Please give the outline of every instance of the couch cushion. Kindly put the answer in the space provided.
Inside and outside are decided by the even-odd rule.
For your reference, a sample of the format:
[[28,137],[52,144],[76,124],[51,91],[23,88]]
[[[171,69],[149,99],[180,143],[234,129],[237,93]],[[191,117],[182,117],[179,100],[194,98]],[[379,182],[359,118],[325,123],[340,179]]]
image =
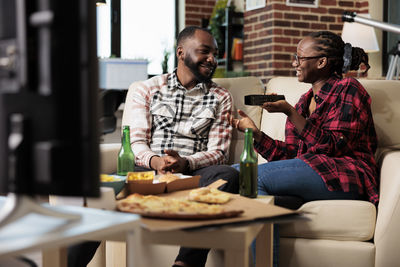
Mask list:
[[[311,87],[311,84],[303,83],[298,82],[297,77],[277,77],[271,79],[268,83],[266,89],[266,93],[274,93],[281,94],[285,95],[285,99],[293,106],[297,103],[301,95],[308,91]],[[284,132],[287,116],[282,113],[269,113],[265,110],[262,115],[261,126],[261,130],[268,135],[273,138],[279,140],[284,141]],[[258,163],[266,162],[266,160],[259,156]]]
[[100,172],[106,174],[112,174],[116,172],[117,170],[117,161],[118,155],[121,145],[120,143],[110,143],[108,144],[100,144]]
[[385,147],[400,148],[400,128],[398,124],[400,120],[400,81],[390,80],[373,80],[359,79],[360,82],[371,96],[372,102],[371,107],[378,139],[378,146],[381,148]]
[[313,201],[304,204],[299,210],[305,213],[305,216],[311,220],[303,221],[299,221],[294,223],[282,224],[280,228],[280,235],[284,237],[291,237],[314,238],[323,239],[342,240],[365,241],[370,240],[373,236],[375,227],[376,213],[376,207],[371,203],[366,201],[346,200],[328,200],[326,201]]
[[[237,117],[237,109],[240,109],[246,113],[250,117],[251,117],[258,127],[260,127],[262,109],[257,106],[248,106],[244,105],[244,96],[250,94],[264,94],[265,89],[260,79],[256,77],[240,77],[238,78],[217,78],[213,79],[214,82],[230,91],[233,97],[234,102],[233,111],[234,116]],[[239,133],[236,129],[233,129],[232,143],[230,147],[230,155],[228,163],[231,164],[235,163],[239,163],[240,156],[243,150],[244,137],[243,133]]]
[[387,265],[375,265],[375,248],[374,244],[370,242],[348,241],[342,241],[318,239],[286,238],[280,238],[279,259],[279,267],[352,267],[398,266],[397,264]]

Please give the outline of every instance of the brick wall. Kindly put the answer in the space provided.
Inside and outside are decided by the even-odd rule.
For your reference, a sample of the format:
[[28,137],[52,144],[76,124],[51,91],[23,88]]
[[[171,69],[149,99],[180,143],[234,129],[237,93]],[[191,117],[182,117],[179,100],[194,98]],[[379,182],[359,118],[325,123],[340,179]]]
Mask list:
[[185,26],[202,26],[202,19],[210,19],[212,12],[216,2],[216,0],[186,0],[185,3]]
[[253,76],[260,77],[265,83],[274,76],[295,76],[295,72],[291,64],[293,59],[292,55],[296,52],[297,43],[306,35],[311,31],[324,30],[329,30],[334,32],[340,34],[342,29],[343,23],[341,19],[343,11],[355,11],[358,13],[368,13],[368,1],[354,0],[319,0],[319,8],[286,6],[286,0],[267,0],[265,8],[245,12],[244,37],[244,69]]

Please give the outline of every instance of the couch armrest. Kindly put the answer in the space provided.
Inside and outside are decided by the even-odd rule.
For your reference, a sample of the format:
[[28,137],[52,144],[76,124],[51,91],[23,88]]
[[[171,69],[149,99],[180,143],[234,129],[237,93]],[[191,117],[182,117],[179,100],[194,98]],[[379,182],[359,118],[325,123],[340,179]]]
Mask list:
[[394,151],[387,152],[382,156],[382,160],[380,176],[380,202],[378,206],[378,214],[374,240],[376,247],[376,266],[393,266],[394,262],[400,262],[400,255],[398,252],[398,243],[400,239],[400,230],[399,228],[400,222],[400,153],[399,149]]
[[100,172],[102,173],[109,174],[116,173],[117,169],[117,159],[119,150],[122,144],[118,143],[110,143],[108,144],[100,144]]

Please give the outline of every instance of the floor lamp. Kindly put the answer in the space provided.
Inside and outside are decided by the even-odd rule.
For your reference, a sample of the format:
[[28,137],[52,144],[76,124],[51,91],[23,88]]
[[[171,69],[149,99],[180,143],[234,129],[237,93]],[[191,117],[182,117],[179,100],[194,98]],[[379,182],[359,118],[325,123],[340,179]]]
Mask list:
[[[350,43],[354,47],[359,47],[363,49],[367,53],[373,53],[379,51],[379,47],[376,36],[374,28],[367,25],[356,23],[344,22],[342,33],[342,38],[345,43]],[[371,16],[368,13],[359,15],[368,18]]]
[[[356,22],[355,24],[362,24],[381,29],[385,31],[393,32],[399,34],[400,34],[400,25],[393,24],[381,22],[359,15],[355,12],[351,12],[345,11],[342,16],[342,20],[346,25],[346,21],[351,23]],[[389,69],[386,78],[388,81],[394,78],[398,79],[400,70],[400,44],[397,50],[392,56],[391,54]],[[358,32],[353,35],[358,37]],[[375,38],[376,40],[376,35]],[[358,46],[361,47],[363,46]]]

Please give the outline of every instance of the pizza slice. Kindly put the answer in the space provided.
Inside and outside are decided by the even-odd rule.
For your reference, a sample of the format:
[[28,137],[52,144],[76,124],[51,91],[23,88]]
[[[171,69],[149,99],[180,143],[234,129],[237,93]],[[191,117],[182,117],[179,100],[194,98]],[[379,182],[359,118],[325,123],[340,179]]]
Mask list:
[[215,188],[202,187],[200,188],[194,189],[190,191],[189,196],[189,200],[206,203],[215,204],[223,204],[228,202],[231,198],[230,194],[226,193]]
[[166,214],[185,214],[189,215],[204,214],[218,214],[224,212],[224,209],[219,205],[210,205],[202,203],[193,202],[186,199],[172,198],[168,198],[151,195],[146,195],[134,194],[130,195],[126,198],[117,202],[117,206],[120,211],[122,211],[143,214],[149,213]]

